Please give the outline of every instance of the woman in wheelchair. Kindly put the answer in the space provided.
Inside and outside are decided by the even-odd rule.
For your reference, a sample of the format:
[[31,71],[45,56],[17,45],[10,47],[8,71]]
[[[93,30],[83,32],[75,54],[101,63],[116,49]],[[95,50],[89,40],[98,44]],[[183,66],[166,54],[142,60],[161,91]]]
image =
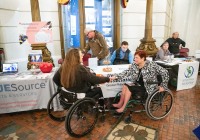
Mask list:
[[63,63],[59,70],[56,72],[53,78],[53,80],[59,88],[60,87],[64,87],[66,90],[77,93],[86,93],[86,97],[89,97],[97,99],[103,96],[100,87],[95,87],[92,89],[91,90],[91,85],[92,85],[108,82],[111,80],[107,77],[100,77],[96,76],[93,72],[92,74],[89,69],[83,65],[82,64],[82,60],[83,56],[82,52],[78,49],[73,48],[73,49],[68,50],[68,52],[67,52]]
[[[146,55],[145,51],[137,51],[134,55],[134,61],[128,70],[123,71],[123,72],[112,77],[112,80],[125,78],[130,77],[133,84],[124,84],[122,88],[122,92],[121,94],[120,101],[116,104],[112,104],[113,108],[117,109],[115,111],[116,114],[124,113],[123,112],[132,94],[134,95],[135,94],[139,92],[146,93],[149,95],[159,87],[159,92],[161,92],[168,88],[167,87],[169,78],[168,71],[164,68],[156,64],[155,62],[146,60]],[[146,81],[150,80],[153,82],[157,82],[157,76],[160,75],[162,79],[161,82],[158,87],[158,84],[148,84],[148,82]]]

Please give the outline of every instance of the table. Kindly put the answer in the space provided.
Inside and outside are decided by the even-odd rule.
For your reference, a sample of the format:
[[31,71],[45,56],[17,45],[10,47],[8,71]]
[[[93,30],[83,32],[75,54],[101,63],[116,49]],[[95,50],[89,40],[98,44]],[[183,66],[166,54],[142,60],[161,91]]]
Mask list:
[[56,86],[53,81],[53,76],[56,71],[59,68],[53,68],[53,70],[49,73],[45,73],[39,72],[38,74],[34,75],[29,71],[19,73],[15,75],[1,76],[0,77],[0,114],[5,113],[24,111],[38,109],[42,109],[47,108],[47,104],[50,98],[56,91]]
[[[118,92],[122,90],[122,86],[125,82],[126,83],[130,82],[130,79],[128,78],[122,81],[118,81],[112,82],[101,84],[100,85],[104,98],[106,98],[115,97],[115,96]],[[109,76],[107,77],[113,76],[113,74],[119,73],[123,71],[128,69],[130,65],[128,64],[124,64],[126,65],[114,65],[102,66],[98,66],[94,68],[92,68],[96,74],[100,74],[104,76]],[[106,67],[111,67],[112,69],[112,71],[110,72],[104,72],[103,69],[104,68]]]
[[179,65],[178,71],[177,82],[177,90],[176,88],[177,92],[179,90],[189,89],[192,88],[196,85],[198,74],[199,62],[194,60],[193,60],[190,62],[183,61],[187,58],[174,58],[174,60],[173,61],[169,63],[170,62],[159,61],[155,61],[159,64],[171,67],[177,65]]

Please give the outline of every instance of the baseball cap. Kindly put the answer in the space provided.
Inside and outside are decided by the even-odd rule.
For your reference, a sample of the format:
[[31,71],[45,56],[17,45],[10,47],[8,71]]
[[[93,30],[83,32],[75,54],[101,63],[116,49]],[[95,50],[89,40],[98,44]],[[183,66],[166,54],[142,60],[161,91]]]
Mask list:
[[86,28],[84,31],[85,35],[88,35],[88,33],[94,31],[94,30],[90,28]]

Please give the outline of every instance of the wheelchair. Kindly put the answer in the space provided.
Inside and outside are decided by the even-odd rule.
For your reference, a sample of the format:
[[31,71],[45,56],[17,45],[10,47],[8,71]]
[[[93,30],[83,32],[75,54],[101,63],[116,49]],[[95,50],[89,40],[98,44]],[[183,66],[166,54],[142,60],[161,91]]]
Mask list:
[[[73,104],[73,100],[69,102],[63,95],[64,89],[63,91],[61,87],[58,87],[57,91],[49,100],[47,106],[47,111],[48,115],[52,120],[61,122],[65,120],[66,114],[69,109]],[[76,98],[76,97],[75,93],[71,92],[69,92],[69,94],[71,97],[71,98],[75,100]]]
[[[99,117],[101,121],[105,120],[105,108],[100,106],[102,109],[102,114],[103,115],[99,116],[99,102],[95,99],[86,97],[82,98],[83,99],[78,98],[78,93],[71,92],[66,90],[62,88],[57,91],[50,99],[47,106],[47,111],[50,118],[56,121],[64,121],[65,119],[65,128],[69,135],[73,137],[77,137],[78,138],[84,136],[92,131],[95,126]],[[134,109],[135,106],[139,104],[143,106],[144,108],[145,109],[140,111],[146,111],[147,115],[152,119],[154,120],[158,120],[163,118],[167,116],[170,112],[172,108],[173,102],[174,101],[173,96],[170,90],[168,89],[160,93],[157,89],[151,94],[146,97],[141,97],[137,96],[137,97],[130,100],[127,104],[124,112],[129,108],[131,108],[129,115],[125,117],[124,121],[126,122],[124,123],[130,123],[131,121],[132,113],[139,111]],[[53,104],[58,103],[63,107],[60,111],[55,111],[53,110],[59,108]],[[118,92],[114,100],[115,102],[118,98],[119,100],[120,94],[122,92]]]
[[[93,98],[85,97],[82,96],[80,99],[79,94],[80,93],[76,93],[68,91],[63,88],[58,88],[58,90],[50,99],[47,106],[47,112],[50,118],[55,121],[59,121],[60,122],[65,121],[65,128],[68,133],[70,136],[79,138],[91,132],[93,129],[98,119],[98,118],[102,121],[106,120],[105,119],[105,109],[99,103],[99,101],[103,100],[101,98],[97,100]],[[102,115],[99,117],[99,110],[101,107],[102,109]],[[58,104],[58,106],[54,105]],[[61,108],[57,107],[60,106]]]
[[[174,100],[172,92],[168,89],[162,92],[159,92],[158,89],[155,90],[151,93],[153,94],[148,95],[147,92],[143,93],[144,94],[137,95],[137,93],[133,93],[133,94],[130,99],[125,108],[125,112],[124,110],[125,113],[127,109],[130,108],[130,112],[128,116],[125,117],[124,122],[128,124],[131,122],[132,114],[134,112],[140,112],[145,111],[147,115],[148,116],[152,119],[155,120],[159,120],[165,117],[169,114],[172,109],[173,104]],[[117,93],[114,99],[114,103],[116,103],[119,99],[121,92],[121,91]],[[142,105],[143,109],[141,110],[137,110],[136,107],[138,105]],[[148,84],[157,84],[160,82],[148,82]]]

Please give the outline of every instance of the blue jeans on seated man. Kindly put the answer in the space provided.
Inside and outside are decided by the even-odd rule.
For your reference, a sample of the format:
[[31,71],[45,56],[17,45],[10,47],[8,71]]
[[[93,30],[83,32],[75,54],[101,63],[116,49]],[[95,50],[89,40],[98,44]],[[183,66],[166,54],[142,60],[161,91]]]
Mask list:
[[109,54],[103,59],[98,60],[98,64],[99,66],[104,65],[110,65],[110,63],[108,64],[104,64],[104,60],[105,62],[106,60],[110,62],[110,54]]

